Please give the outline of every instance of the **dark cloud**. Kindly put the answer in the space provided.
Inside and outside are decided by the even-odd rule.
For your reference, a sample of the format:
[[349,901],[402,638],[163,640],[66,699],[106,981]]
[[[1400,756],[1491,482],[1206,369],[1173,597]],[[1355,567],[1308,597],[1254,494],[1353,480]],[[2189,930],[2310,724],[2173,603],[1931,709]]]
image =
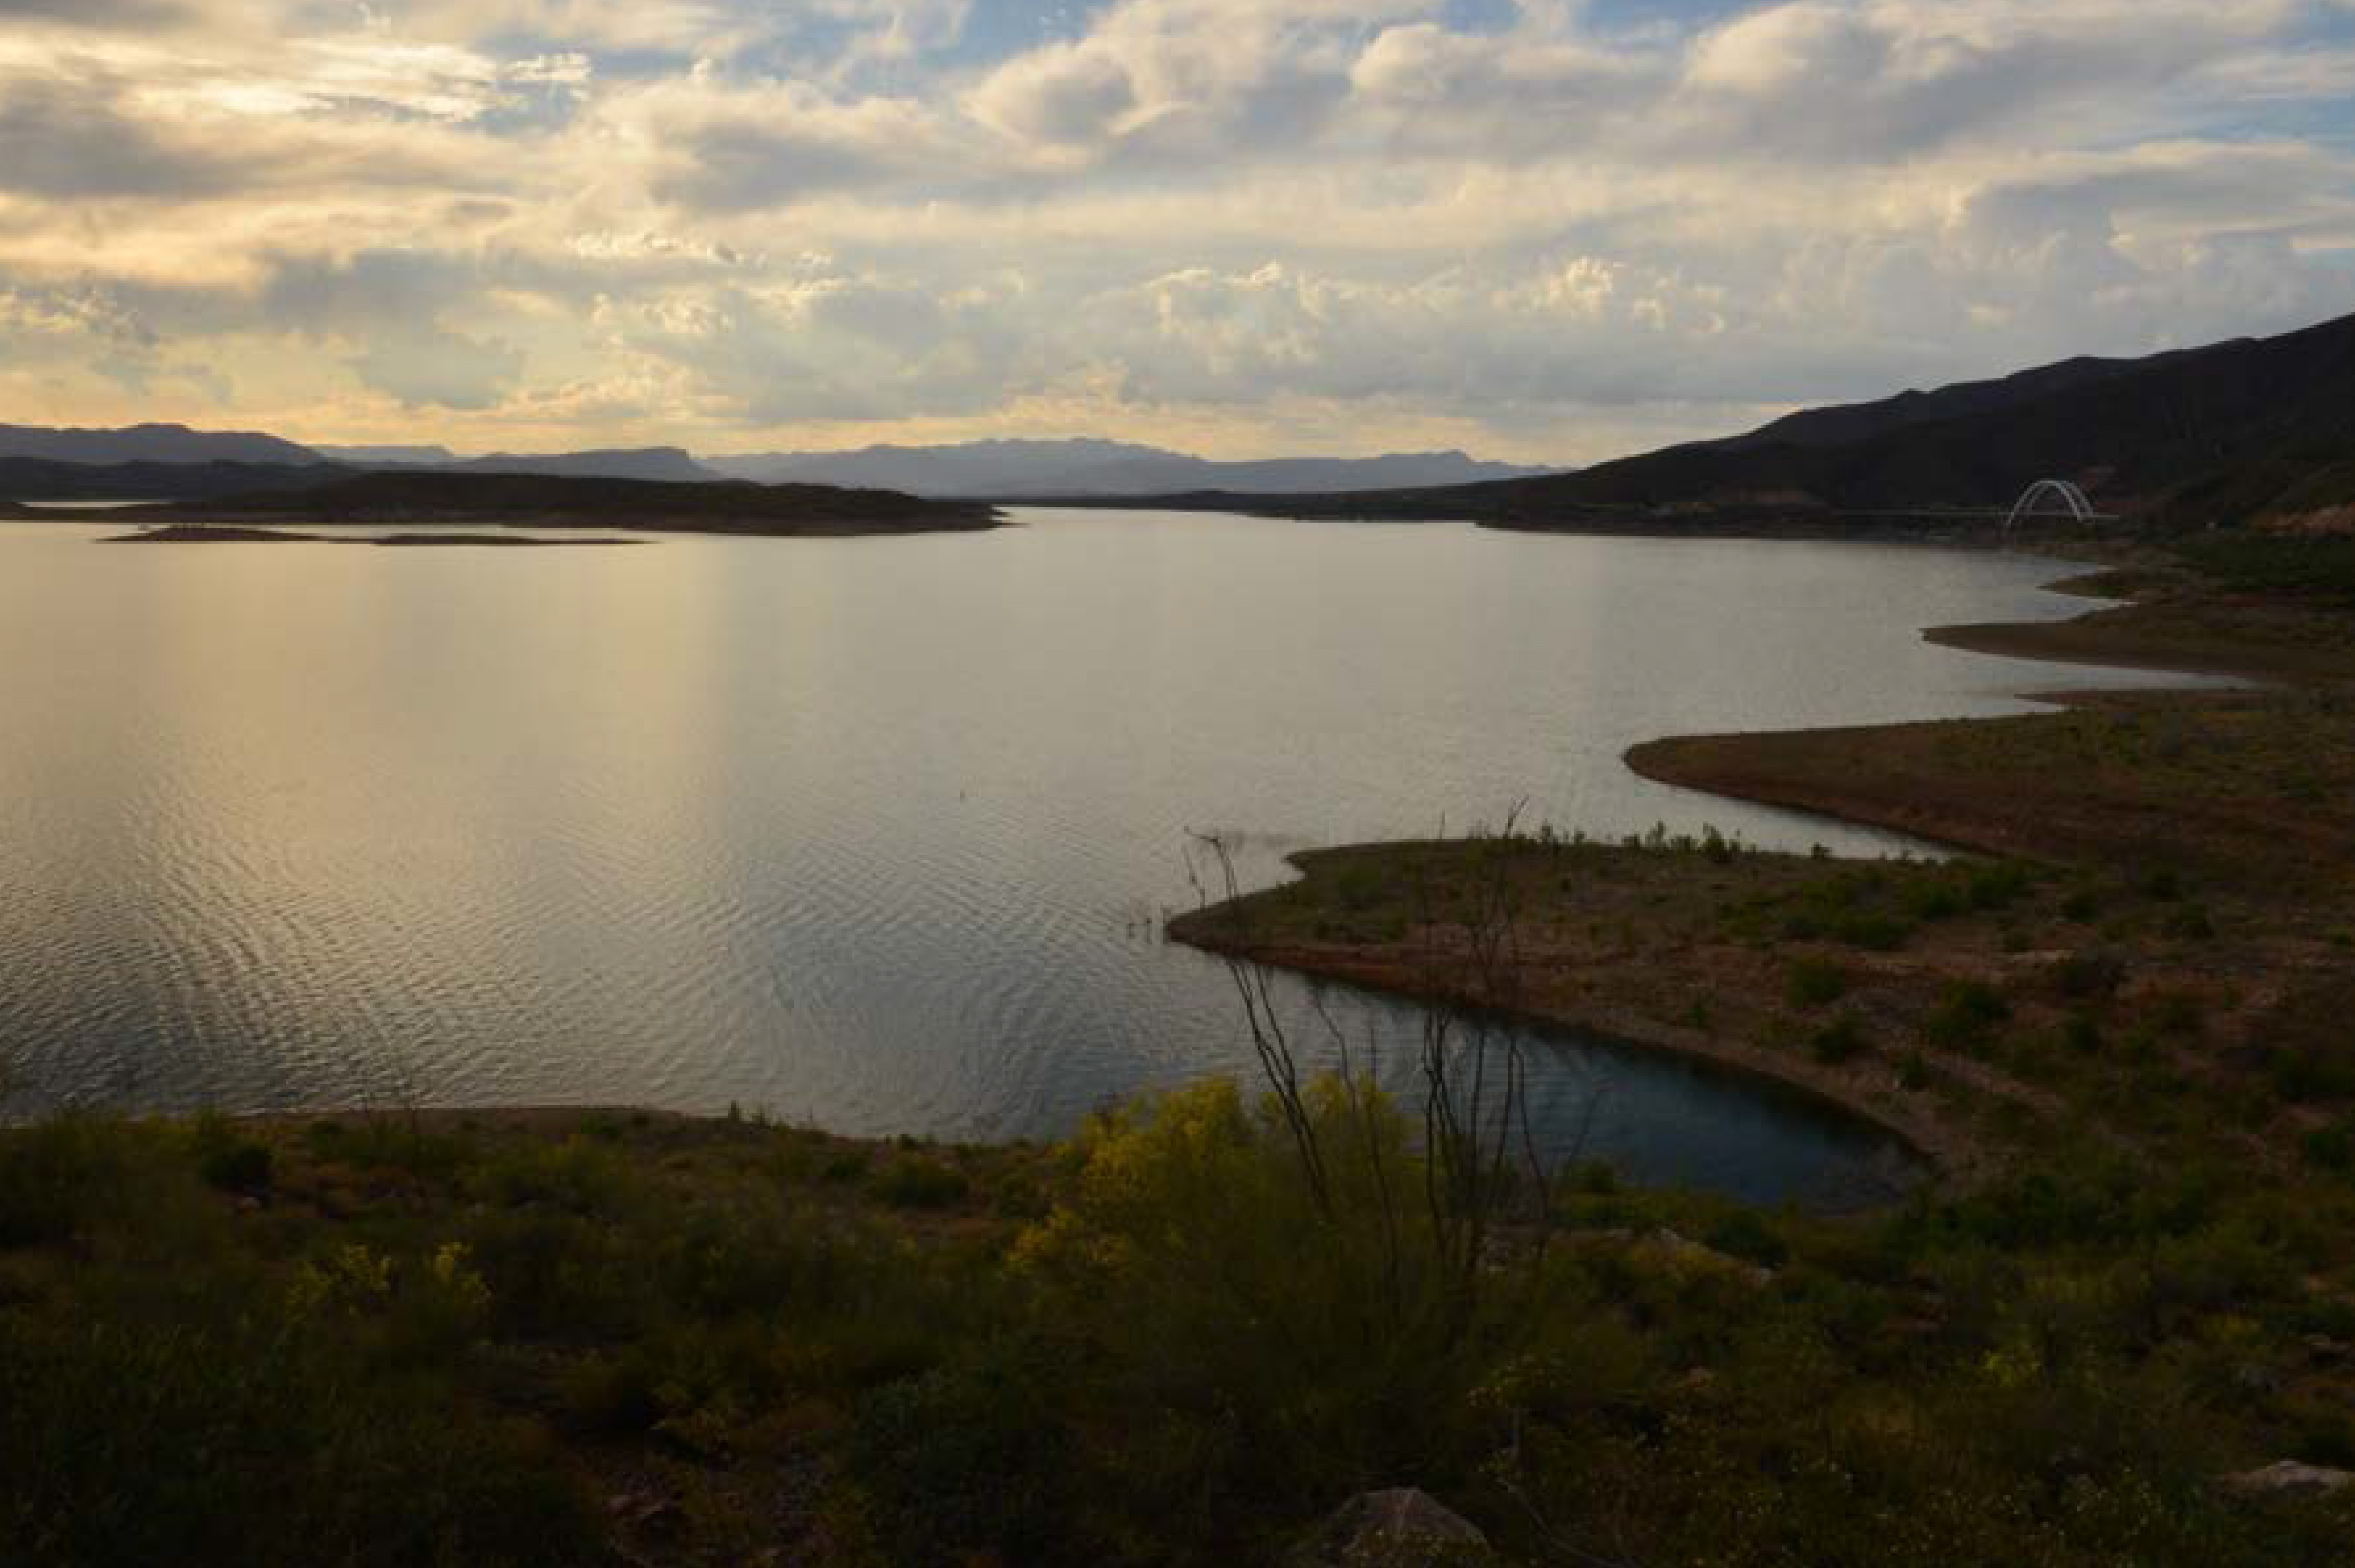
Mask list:
[[0,188],[65,200],[129,197],[181,197],[202,196],[230,188],[239,179],[233,157],[186,144],[135,119],[111,101],[104,84],[19,77],[0,80]]
[[190,18],[192,8],[177,0],[0,0],[0,18],[17,16],[66,22],[91,27],[155,27],[172,25]]
[[410,332],[381,335],[348,364],[365,385],[389,394],[410,407],[434,406],[463,411],[494,408],[523,370],[523,354],[504,341],[478,339],[429,326]]

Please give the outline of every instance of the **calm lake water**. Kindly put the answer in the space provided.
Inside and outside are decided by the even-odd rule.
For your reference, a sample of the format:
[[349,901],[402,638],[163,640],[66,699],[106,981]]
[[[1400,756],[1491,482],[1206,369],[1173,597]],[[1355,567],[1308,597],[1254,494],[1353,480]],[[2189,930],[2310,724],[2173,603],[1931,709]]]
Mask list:
[[[1642,782],[1618,754],[1655,734],[2017,711],[2019,689],[2148,679],[1970,656],[1920,642],[1928,623],[2073,614],[2083,604],[2038,591],[2057,568],[2021,557],[1856,545],[1548,538],[1452,526],[1292,523],[1209,516],[1039,511],[996,534],[837,540],[670,539],[622,549],[389,550],[332,545],[98,548],[99,523],[0,525],[0,1052],[18,1111],[67,1103],[249,1109],[378,1103],[639,1103],[713,1111],[733,1103],[848,1132],[996,1138],[1067,1133],[1088,1110],[1147,1086],[1252,1069],[1237,1001],[1220,965],[1161,939],[1161,913],[1188,906],[1188,829],[1233,835],[1253,881],[1282,877],[1281,855],[1311,845],[1464,829],[1526,801],[1525,819],[1605,833],[1713,824],[1759,844],[1882,852],[1889,839]],[[1638,1179],[1695,1181],[1753,1198],[1837,1200],[1894,1169],[1886,1140],[1805,1100],[1657,1054],[1563,1038],[1540,1042],[1538,1088],[1549,1138],[1611,1159]],[[1413,1008],[1346,995],[1339,1014],[1402,1065],[1417,1028]]]

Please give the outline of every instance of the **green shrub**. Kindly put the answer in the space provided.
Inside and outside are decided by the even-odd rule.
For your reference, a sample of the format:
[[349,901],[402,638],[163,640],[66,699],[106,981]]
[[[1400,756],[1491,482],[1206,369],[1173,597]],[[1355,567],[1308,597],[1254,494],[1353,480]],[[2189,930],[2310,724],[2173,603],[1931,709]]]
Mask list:
[[275,1158],[272,1147],[243,1135],[227,1119],[208,1115],[197,1119],[192,1134],[201,1178],[210,1186],[220,1190],[243,1194],[260,1194],[271,1189]]
[[86,1225],[122,1208],[140,1174],[143,1160],[136,1130],[118,1120],[71,1113],[0,1136],[0,1249],[65,1242]]
[[1998,992],[1981,981],[1961,981],[1947,986],[1924,1022],[1924,1035],[1934,1043],[1945,1050],[1968,1051],[1984,1046],[1996,1026],[2009,1017],[2010,1008]]
[[1793,963],[1790,972],[1788,993],[1792,1005],[1811,1008],[1826,1005],[1841,997],[1848,990],[1848,976],[1841,967],[1826,960],[1802,957]]
[[2009,908],[2034,885],[2034,874],[2027,866],[2013,862],[2001,862],[1974,868],[1969,874],[1966,886],[1967,898],[1972,908],[1985,912]]
[[1809,1051],[1818,1061],[1835,1065],[1847,1062],[1869,1050],[1860,1027],[1853,1013],[1844,1013],[1819,1029],[1810,1037]]
[[1952,918],[1964,912],[1965,895],[1948,881],[1942,880],[1919,883],[1908,890],[1903,901],[1905,911],[1915,921],[1926,923]]
[[1079,1138],[1080,1167],[1053,1215],[1024,1235],[1016,1256],[1098,1359],[1119,1407],[1176,1412],[1188,1457],[1176,1473],[1133,1480],[1173,1507],[1206,1488],[1246,1487],[1267,1499],[1344,1494],[1367,1474],[1412,1474],[1451,1442],[1450,1422],[1494,1341],[1474,1332],[1480,1295],[1468,1295],[1429,1220],[1406,1119],[1378,1093],[1350,1093],[1328,1078],[1313,1086],[1308,1108],[1326,1157],[1329,1210],[1318,1204],[1282,1123],[1270,1108],[1248,1108],[1232,1083],[1206,1083],[1091,1121]]
[[2338,1124],[2307,1131],[2301,1139],[2301,1153],[2307,1163],[2323,1170],[2343,1172],[2355,1168],[2355,1135],[2347,1124]]
[[1827,931],[1834,939],[1845,944],[1870,951],[1893,951],[1902,946],[1912,933],[1913,927],[1909,923],[1891,914],[1876,912],[1853,912],[1831,923]]
[[2296,1103],[2332,1102],[2355,1096],[2355,1050],[2333,1043],[2313,1041],[2278,1047],[2269,1054],[2269,1074],[2279,1097]]
[[573,1563],[591,1557],[586,1514],[560,1468],[527,1438],[482,1422],[452,1398],[419,1398],[406,1386],[373,1376],[334,1335],[243,1314],[218,1323],[192,1301],[167,1324],[95,1320],[37,1326],[0,1313],[0,1533],[25,1562],[220,1565],[317,1563],[391,1567],[417,1563]]
[[1352,912],[1362,912],[1376,907],[1385,901],[1389,891],[1388,880],[1377,865],[1353,862],[1343,869],[1337,879],[1336,889],[1342,906]]
[[868,1189],[881,1200],[896,1208],[918,1210],[945,1210],[964,1202],[971,1187],[964,1174],[953,1166],[932,1157],[903,1154],[891,1159],[870,1178]]
[[1078,1521],[1079,1454],[1050,1401],[1053,1372],[1022,1351],[1002,1347],[969,1363],[894,1381],[872,1392],[858,1405],[845,1452],[846,1469],[868,1500],[871,1520],[894,1563],[917,1567],[965,1564],[982,1557],[1010,1563],[1069,1560]]

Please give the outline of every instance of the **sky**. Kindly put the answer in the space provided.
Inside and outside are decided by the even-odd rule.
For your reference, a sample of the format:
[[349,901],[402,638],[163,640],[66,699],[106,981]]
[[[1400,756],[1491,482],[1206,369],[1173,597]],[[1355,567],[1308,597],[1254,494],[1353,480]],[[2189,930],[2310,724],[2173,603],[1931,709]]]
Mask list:
[[1236,457],[1451,448],[1527,462],[1572,463],[1748,427],[1791,408],[1982,376],[2082,353],[2128,354],[2276,331],[2355,311],[2355,0],[0,0],[0,421],[110,425],[153,418],[327,442],[440,442],[464,452],[674,443],[709,453],[1091,433]]

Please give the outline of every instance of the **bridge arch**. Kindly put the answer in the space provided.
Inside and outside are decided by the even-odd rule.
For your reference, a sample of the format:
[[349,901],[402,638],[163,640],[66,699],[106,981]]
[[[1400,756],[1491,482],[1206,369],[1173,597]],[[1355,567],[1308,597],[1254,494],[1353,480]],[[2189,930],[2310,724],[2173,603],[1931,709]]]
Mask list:
[[2038,508],[2048,501],[2056,501],[2068,511],[2074,520],[2081,523],[2094,519],[2099,515],[2081,488],[2074,483],[2064,479],[2046,478],[2032,483],[2016,501],[2006,518],[2005,530],[2007,535],[2022,517],[2035,515]]

